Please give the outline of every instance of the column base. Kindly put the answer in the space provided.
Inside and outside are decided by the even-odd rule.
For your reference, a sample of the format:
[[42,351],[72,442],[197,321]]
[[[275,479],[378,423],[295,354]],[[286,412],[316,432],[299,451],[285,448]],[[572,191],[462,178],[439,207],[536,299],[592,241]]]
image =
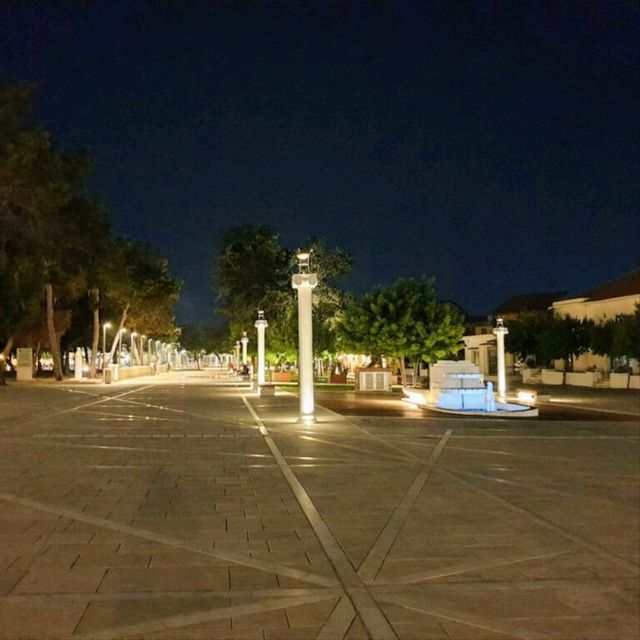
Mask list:
[[314,414],[306,414],[298,417],[297,421],[296,419],[296,424],[308,424],[306,425],[317,423],[318,421]]

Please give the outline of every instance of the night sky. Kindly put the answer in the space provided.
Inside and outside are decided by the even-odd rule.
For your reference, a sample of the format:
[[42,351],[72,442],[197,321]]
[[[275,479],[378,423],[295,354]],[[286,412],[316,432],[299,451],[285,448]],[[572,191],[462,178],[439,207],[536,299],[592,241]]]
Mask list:
[[85,148],[97,166],[91,191],[108,205],[116,232],[156,244],[169,259],[172,272],[186,282],[178,322],[211,322],[214,304],[210,278],[219,233],[240,223],[270,225],[293,248],[313,234],[352,253],[356,266],[346,285],[358,293],[405,276],[436,275],[439,297],[456,301],[469,313],[488,313],[513,293],[556,290],[583,291],[640,265],[640,237],[638,216],[640,11],[633,2],[434,2],[372,3],[127,1],[43,2],[0,3],[0,69],[9,79],[39,86],[37,117],[63,148]]

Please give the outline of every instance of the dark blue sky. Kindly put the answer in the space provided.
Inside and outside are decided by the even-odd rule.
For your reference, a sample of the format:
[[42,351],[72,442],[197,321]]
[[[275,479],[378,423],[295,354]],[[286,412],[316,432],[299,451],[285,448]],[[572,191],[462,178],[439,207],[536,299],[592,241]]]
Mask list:
[[210,280],[218,233],[239,223],[271,225],[291,247],[316,234],[354,254],[355,270],[347,285],[360,292],[403,276],[436,275],[440,297],[455,300],[471,313],[489,312],[512,293],[564,289],[580,291],[639,266],[640,233],[638,212],[640,23],[638,6],[628,2],[479,2],[327,3],[86,1],[41,3],[34,0],[0,5],[0,69],[11,79],[39,86],[38,116],[62,147],[84,147],[96,163],[93,191],[108,204],[116,231],[156,244],[169,259],[173,273],[185,280],[185,291],[178,309],[178,321],[210,322],[214,301]]

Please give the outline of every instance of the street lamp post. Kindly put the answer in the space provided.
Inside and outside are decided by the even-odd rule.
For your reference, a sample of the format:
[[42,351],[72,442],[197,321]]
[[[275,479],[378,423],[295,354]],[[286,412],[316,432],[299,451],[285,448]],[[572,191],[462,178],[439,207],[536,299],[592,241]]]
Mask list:
[[257,358],[258,362],[257,383],[258,391],[260,390],[260,386],[265,384],[265,331],[268,326],[268,324],[264,316],[264,311],[260,310],[258,313],[258,318],[255,323],[255,327],[257,328]]
[[237,340],[234,346],[234,367],[236,371],[239,369],[240,355],[240,342],[238,341]]
[[298,291],[298,330],[299,352],[298,357],[299,367],[300,420],[314,422],[313,354],[312,315],[312,292],[318,283],[317,275],[309,272],[309,253],[297,253],[299,273],[292,276],[292,288]]
[[247,358],[247,348],[249,340],[247,336],[247,332],[243,332],[241,340],[242,346],[242,365],[246,365],[248,361]]
[[508,329],[504,326],[502,318],[496,318],[496,326],[491,332],[496,335],[497,351],[498,395],[504,399],[506,395],[506,378],[505,355],[505,351],[504,336],[508,334]]
[[107,360],[106,343],[106,332],[108,328],[111,328],[111,322],[107,322],[103,324],[103,354],[102,365],[103,371],[108,364]]

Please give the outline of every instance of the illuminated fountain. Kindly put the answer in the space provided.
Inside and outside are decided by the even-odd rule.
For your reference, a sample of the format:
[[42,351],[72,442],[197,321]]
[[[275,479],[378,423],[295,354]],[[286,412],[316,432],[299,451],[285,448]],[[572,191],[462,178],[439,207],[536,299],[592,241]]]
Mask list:
[[492,415],[502,417],[536,417],[539,409],[506,401],[506,377],[504,361],[504,335],[508,333],[500,317],[494,330],[497,339],[498,383],[498,395],[494,394],[492,381],[485,383],[477,365],[467,361],[440,361],[430,366],[430,389],[404,387],[403,392],[409,402],[440,412],[461,415],[483,416]]

